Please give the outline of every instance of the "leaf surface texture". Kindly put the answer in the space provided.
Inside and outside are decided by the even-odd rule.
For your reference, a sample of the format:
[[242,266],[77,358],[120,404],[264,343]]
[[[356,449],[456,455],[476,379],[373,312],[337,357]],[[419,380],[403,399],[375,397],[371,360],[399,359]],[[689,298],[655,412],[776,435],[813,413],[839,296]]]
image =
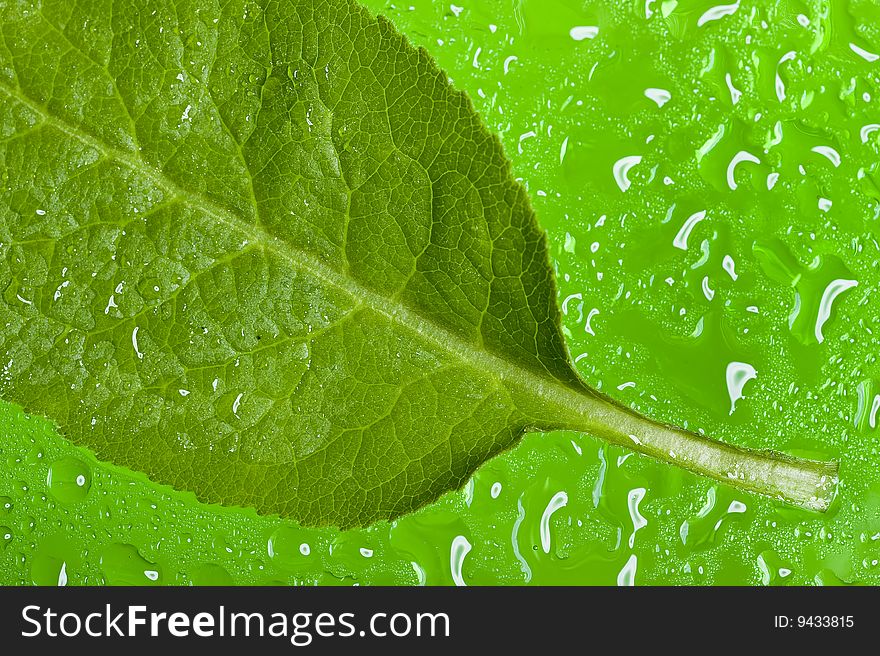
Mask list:
[[555,292],[543,235],[495,137],[485,130],[465,95],[455,91],[425,52],[412,47],[392,27],[349,1],[165,2],[41,2],[3,8],[0,50],[0,157],[4,182],[0,200],[0,343],[5,354],[2,395],[56,421],[67,436],[112,462],[143,471],[156,480],[194,491],[202,500],[255,507],[310,523],[361,524],[410,511],[464,481],[481,462],[514,443],[527,427],[541,425],[540,404],[514,399],[522,390],[547,384],[579,389],[559,331]]

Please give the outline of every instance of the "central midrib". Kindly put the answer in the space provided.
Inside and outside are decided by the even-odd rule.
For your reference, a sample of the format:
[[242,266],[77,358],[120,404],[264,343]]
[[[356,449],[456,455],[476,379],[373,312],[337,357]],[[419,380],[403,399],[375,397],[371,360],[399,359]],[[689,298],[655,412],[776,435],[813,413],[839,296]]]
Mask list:
[[[294,268],[313,276],[349,295],[356,305],[364,305],[391,321],[402,325],[470,367],[490,373],[504,384],[514,384],[523,391],[550,402],[559,409],[568,409],[567,416],[535,417],[555,427],[578,429],[584,418],[584,411],[608,405],[591,396],[578,392],[560,381],[534,373],[467,342],[459,336],[401,303],[396,303],[347,276],[329,267],[317,258],[272,235],[258,225],[249,223],[234,213],[202,195],[179,186],[160,171],[148,165],[137,157],[113,146],[56,116],[21,92],[0,81],[0,90],[41,117],[44,122],[148,179],[171,196],[180,199],[189,206],[246,237],[249,241],[267,248],[286,261]],[[580,421],[572,419],[571,415],[577,415]]]

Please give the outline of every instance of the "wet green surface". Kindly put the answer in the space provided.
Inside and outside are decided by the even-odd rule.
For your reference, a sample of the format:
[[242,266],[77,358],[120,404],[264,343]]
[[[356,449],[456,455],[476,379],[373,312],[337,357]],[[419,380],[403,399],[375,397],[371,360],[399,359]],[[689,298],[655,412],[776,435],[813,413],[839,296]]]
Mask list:
[[397,522],[352,532],[306,529],[244,510],[209,507],[130,473],[107,467],[66,443],[43,421],[0,406],[0,582],[89,584],[360,583],[705,584],[880,583],[880,481],[877,476],[880,399],[877,214],[880,105],[880,8],[875,2],[746,2],[714,13],[712,2],[641,2],[473,1],[460,7],[422,0],[395,7],[372,0],[366,3],[431,52],[499,134],[548,231],[559,277],[568,343],[587,382],[647,414],[743,445],[841,461],[842,486],[832,511],[821,517],[728,489],[578,434],[529,435],[518,448],[485,465],[465,489]]

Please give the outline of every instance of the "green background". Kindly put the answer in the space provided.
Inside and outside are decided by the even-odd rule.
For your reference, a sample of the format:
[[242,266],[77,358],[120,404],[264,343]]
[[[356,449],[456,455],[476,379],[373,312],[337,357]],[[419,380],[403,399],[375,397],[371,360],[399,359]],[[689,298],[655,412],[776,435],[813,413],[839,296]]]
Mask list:
[[[396,5],[370,0],[366,4],[430,51],[499,135],[550,236],[570,350],[586,382],[651,416],[747,446],[840,460],[842,484],[832,511],[822,517],[726,488],[584,436],[565,433],[528,436],[517,448],[486,464],[465,488],[410,516],[354,532],[306,528],[244,510],[212,506],[96,461],[64,441],[47,422],[0,404],[0,582],[7,584],[454,584],[835,584],[880,582],[880,486],[876,472],[880,396],[877,211],[880,194],[876,181],[880,132],[862,128],[880,122],[880,59],[880,7],[874,2],[741,2],[732,14],[705,20],[715,2],[483,0],[451,4],[422,0]],[[682,227],[679,217],[706,211],[681,248],[674,245]],[[625,180],[613,174],[616,161],[640,155]],[[743,161],[727,173],[741,151],[761,162]]]

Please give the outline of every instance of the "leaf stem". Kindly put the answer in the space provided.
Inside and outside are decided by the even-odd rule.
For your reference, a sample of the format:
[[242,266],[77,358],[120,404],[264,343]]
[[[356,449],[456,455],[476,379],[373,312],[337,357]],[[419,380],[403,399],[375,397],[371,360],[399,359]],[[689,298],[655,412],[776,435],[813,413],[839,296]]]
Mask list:
[[825,512],[833,502],[838,482],[838,466],[836,462],[813,461],[767,450],[753,450],[735,446],[686,430],[656,422],[618,404],[609,398],[595,393],[581,395],[581,422],[573,428],[647,455],[656,459],[714,479],[739,489],[772,497],[808,510]]

